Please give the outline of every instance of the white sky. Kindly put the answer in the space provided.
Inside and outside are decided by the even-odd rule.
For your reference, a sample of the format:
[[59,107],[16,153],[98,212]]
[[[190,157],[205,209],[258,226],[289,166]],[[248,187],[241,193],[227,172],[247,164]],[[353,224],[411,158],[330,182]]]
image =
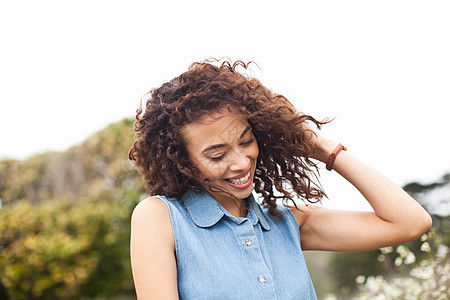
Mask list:
[[[256,61],[262,70],[254,69],[255,76],[271,89],[286,96],[301,110],[318,118],[337,117],[323,130],[323,134],[346,145],[353,154],[401,185],[416,180],[425,182],[435,180],[450,170],[449,140],[450,58],[450,5],[448,1],[161,1],[16,1],[0,1],[0,157],[22,158],[47,150],[63,150],[82,141],[108,124],[133,115],[144,93],[186,70],[190,63],[210,57],[224,57]],[[361,207],[359,196],[337,175],[323,170],[323,184],[332,199],[330,206],[341,208]]]

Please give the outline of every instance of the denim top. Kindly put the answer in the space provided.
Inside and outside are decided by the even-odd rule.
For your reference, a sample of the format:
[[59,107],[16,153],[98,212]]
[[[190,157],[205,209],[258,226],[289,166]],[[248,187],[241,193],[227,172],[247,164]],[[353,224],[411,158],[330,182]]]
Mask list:
[[267,210],[255,201],[253,194],[249,196],[249,210],[246,217],[234,217],[205,190],[198,194],[189,189],[180,199],[156,196],[168,205],[174,235],[176,251],[178,291],[180,299],[317,299],[314,289],[300,246],[300,238],[298,225],[294,216],[289,209],[281,205],[278,206],[284,217],[280,219],[269,214]]

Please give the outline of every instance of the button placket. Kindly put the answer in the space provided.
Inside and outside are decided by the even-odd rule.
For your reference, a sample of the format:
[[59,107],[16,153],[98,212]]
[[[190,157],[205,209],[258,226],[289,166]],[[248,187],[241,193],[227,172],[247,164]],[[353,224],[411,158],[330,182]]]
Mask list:
[[276,294],[270,272],[263,257],[258,238],[254,225],[248,220],[244,220],[240,225],[236,231],[237,237],[239,241],[248,264],[248,269],[250,273],[253,273],[252,280],[254,280],[256,291],[260,296],[269,299],[276,299]]

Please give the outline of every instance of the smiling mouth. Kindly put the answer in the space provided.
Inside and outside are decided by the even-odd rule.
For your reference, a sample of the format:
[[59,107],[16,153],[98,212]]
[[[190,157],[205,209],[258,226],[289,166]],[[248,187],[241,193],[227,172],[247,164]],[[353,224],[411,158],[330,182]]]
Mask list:
[[238,178],[234,178],[226,179],[225,180],[233,184],[237,185],[241,185],[247,183],[250,178],[251,174],[251,168],[250,168],[243,177]]

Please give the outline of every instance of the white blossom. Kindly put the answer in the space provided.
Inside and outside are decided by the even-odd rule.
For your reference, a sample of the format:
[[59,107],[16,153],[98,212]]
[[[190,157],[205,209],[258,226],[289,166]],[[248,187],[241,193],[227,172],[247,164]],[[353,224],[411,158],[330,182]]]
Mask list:
[[442,244],[438,246],[438,249],[436,255],[437,257],[442,258],[446,256],[449,252],[449,248],[446,245]]
[[389,247],[384,247],[380,249],[383,255],[384,254],[388,254],[393,252],[393,247],[391,246],[387,246]]
[[385,261],[386,257],[384,254],[380,254],[377,256],[377,260],[381,262]]
[[406,257],[405,256],[404,263],[407,265],[409,265],[415,262],[416,260],[415,254],[413,252],[409,252]]
[[420,248],[421,251],[426,252],[430,252],[431,249],[429,244],[428,242],[424,242],[424,244],[423,242]]
[[401,266],[403,261],[401,257],[397,257],[394,262],[395,266]]
[[365,277],[364,275],[360,275],[356,277],[356,281],[358,284],[362,284],[364,283],[366,278]]

